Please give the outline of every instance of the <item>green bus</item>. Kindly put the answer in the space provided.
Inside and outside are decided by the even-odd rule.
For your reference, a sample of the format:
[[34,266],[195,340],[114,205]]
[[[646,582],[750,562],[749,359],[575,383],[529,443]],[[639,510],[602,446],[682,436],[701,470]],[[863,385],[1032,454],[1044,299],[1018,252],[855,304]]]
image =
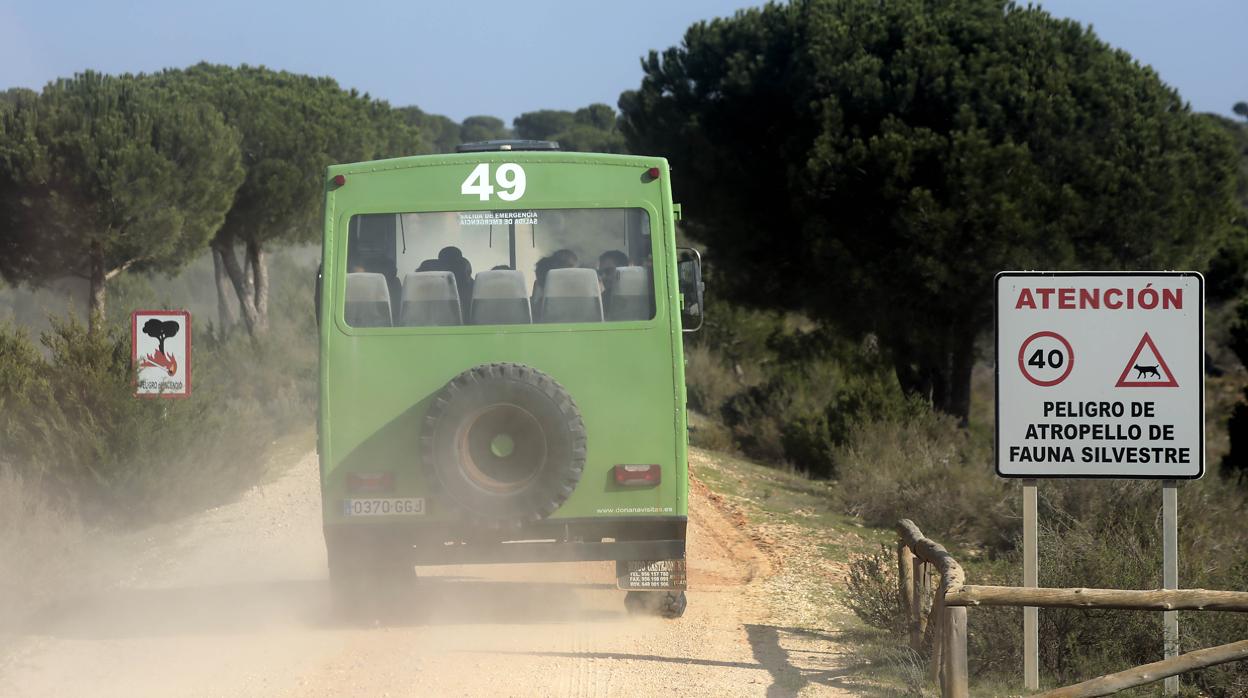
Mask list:
[[663,158],[561,151],[544,141],[496,141],[462,145],[457,152],[333,166],[327,170],[322,263],[317,285],[320,337],[318,440],[324,529],[334,602],[346,610],[410,586],[417,565],[561,561],[613,561],[628,610],[678,617],[684,609],[688,474],[682,333],[700,326],[703,307],[700,259],[694,251],[676,248],[670,169]]

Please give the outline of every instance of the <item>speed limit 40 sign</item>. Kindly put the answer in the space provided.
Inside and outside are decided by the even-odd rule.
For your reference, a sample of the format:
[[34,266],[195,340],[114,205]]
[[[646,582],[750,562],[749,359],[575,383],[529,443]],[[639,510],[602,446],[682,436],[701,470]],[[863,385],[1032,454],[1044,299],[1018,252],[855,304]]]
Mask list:
[[1030,335],[1020,346],[1018,357],[1020,371],[1029,381],[1038,386],[1047,387],[1059,384],[1069,376],[1073,369],[1074,354],[1069,342],[1061,335],[1053,331],[1043,330]]
[[996,277],[996,470],[1004,477],[1199,478],[1204,471],[1203,385],[1203,278],[1196,272],[1106,273],[1052,272],[1003,272]]

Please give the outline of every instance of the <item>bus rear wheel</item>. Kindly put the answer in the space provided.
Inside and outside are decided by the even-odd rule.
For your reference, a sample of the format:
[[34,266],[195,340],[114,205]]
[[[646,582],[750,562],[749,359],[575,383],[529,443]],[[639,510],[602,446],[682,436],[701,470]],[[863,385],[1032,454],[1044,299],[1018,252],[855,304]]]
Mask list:
[[331,598],[331,610],[335,619],[345,622],[380,622],[401,617],[414,610],[416,572],[411,558],[400,549],[354,542],[327,541],[327,556]]
[[679,618],[683,616],[687,606],[687,599],[685,591],[627,591],[625,598],[625,606],[628,612],[633,615],[657,615],[667,618]]

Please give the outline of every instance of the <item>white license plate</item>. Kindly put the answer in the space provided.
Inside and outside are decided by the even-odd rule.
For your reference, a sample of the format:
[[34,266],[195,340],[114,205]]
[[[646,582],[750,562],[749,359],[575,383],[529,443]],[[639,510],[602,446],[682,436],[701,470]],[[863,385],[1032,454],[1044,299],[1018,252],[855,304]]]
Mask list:
[[365,498],[363,499],[343,499],[343,516],[425,515],[425,500],[421,498]]

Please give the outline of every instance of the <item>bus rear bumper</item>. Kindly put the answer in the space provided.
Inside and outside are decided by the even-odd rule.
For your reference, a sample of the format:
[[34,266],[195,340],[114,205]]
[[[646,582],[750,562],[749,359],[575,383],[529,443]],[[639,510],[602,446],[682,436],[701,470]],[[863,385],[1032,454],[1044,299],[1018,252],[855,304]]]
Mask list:
[[478,564],[597,561],[685,560],[685,540],[651,540],[646,541],[594,542],[521,541],[487,544],[448,544],[436,547],[420,546],[412,548],[413,563],[419,565]]
[[327,546],[345,549],[371,549],[389,556],[409,558],[414,565],[483,564],[552,562],[685,560],[687,519],[683,517],[634,517],[613,519],[551,519],[508,532],[443,525],[374,524],[370,525],[325,525],[324,532]]

